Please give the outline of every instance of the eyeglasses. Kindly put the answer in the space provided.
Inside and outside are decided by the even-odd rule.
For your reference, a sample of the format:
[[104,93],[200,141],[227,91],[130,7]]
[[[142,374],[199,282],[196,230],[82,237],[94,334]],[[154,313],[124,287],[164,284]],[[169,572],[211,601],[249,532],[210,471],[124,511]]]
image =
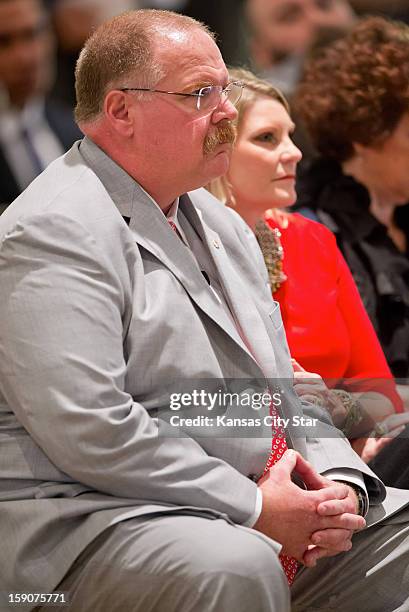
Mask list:
[[122,91],[135,91],[157,93],[187,97],[196,99],[196,110],[208,111],[215,110],[221,104],[225,104],[226,100],[235,105],[238,103],[241,97],[244,85],[241,81],[236,81],[228,84],[225,88],[217,85],[205,86],[192,93],[185,93],[145,88],[136,88],[128,87],[118,88]]

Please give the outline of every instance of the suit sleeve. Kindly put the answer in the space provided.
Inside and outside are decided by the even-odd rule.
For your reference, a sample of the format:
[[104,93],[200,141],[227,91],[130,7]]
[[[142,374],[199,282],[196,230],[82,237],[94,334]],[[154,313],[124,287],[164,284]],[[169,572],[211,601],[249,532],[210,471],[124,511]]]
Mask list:
[[142,502],[208,508],[227,515],[235,522],[244,523],[252,516],[256,507],[257,486],[223,460],[207,455],[200,445],[190,438],[163,438],[158,435],[158,423],[125,390],[126,364],[123,347],[124,292],[118,277],[91,234],[81,225],[67,217],[49,212],[18,223],[4,238],[0,250],[0,381],[2,393],[23,426],[54,464],[73,479],[112,496],[133,498]]

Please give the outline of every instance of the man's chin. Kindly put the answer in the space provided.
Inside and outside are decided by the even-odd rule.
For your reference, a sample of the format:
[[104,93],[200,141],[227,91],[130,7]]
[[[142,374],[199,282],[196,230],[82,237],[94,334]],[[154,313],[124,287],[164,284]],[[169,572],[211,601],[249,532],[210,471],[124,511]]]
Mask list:
[[207,169],[206,178],[205,185],[216,179],[226,174],[229,168],[230,156],[225,152],[219,152],[211,161]]
[[214,161],[216,165],[217,163],[218,169],[218,176],[220,176],[228,171],[231,155],[231,147],[225,147],[226,148],[222,148],[214,152]]
[[222,157],[226,158],[228,164],[230,163],[231,153],[231,147],[227,148],[223,148],[215,152],[215,157],[217,158]]
[[228,156],[229,160],[232,152],[232,144],[228,143],[224,143],[217,145],[211,152],[205,152],[205,156],[209,159],[213,157],[218,157],[222,155]]

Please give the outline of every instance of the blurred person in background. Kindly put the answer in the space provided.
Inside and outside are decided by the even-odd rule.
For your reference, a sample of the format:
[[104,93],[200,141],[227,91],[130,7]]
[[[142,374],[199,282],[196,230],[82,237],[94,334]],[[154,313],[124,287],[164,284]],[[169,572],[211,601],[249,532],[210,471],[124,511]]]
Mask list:
[[409,100],[409,26],[373,17],[364,20],[346,37],[319,51],[308,63],[296,100],[296,106],[319,157],[305,165],[298,177],[298,207],[309,215],[314,215],[335,233],[338,244],[351,270],[365,306],[377,333],[394,376],[405,380],[409,375],[409,206]]
[[1,0],[0,5],[0,212],[53,160],[67,150],[81,134],[74,122],[69,110],[53,102],[47,95],[53,81],[53,39],[49,26],[46,13],[40,0]]
[[248,63],[248,52],[246,46],[246,38],[243,13],[246,0],[205,0],[188,0],[182,12],[206,24],[213,31],[217,34],[216,42],[220,49],[225,60],[226,64],[239,65]]
[[249,50],[251,61],[255,71],[280,89],[287,95],[291,94],[300,76],[305,54],[313,43],[320,30],[329,28],[346,29],[350,27],[354,20],[354,14],[347,0],[247,0],[245,10],[249,32]]
[[387,17],[404,20],[405,22],[409,22],[409,9],[408,0],[350,0],[350,2],[357,14],[381,14]]
[[106,20],[125,11],[143,8],[163,9],[178,12],[194,18],[204,23],[217,34],[217,43],[227,63],[240,63],[247,58],[244,40],[242,8],[244,0],[208,0],[204,2],[200,0],[117,0],[113,2],[109,0],[46,0],[46,4],[50,11],[56,34],[58,45],[57,54],[58,70],[53,95],[71,106],[75,105],[74,73],[75,65],[79,52],[85,41],[93,30]]
[[57,44],[57,72],[53,90],[53,94],[57,99],[73,108],[75,104],[74,73],[76,60],[83,45],[94,29],[106,20],[125,11],[140,8],[139,0],[117,0],[113,2],[109,0],[46,0],[55,33]]
[[[279,91],[266,81],[245,70],[236,69],[229,72],[230,78],[244,83],[243,95],[238,104],[237,137],[226,176],[212,181],[210,191],[239,213],[256,235],[263,253],[274,298],[279,302],[296,377],[296,390],[329,404],[335,424],[351,438],[356,438],[354,448],[368,461],[397,435],[403,433],[403,425],[409,421],[409,414],[393,415],[394,411],[402,412],[402,404],[375,332],[362,303],[352,277],[338,248],[333,234],[325,227],[298,214],[284,211],[296,201],[295,182],[296,168],[302,154],[292,141],[292,134],[295,127],[290,117],[288,103]],[[328,392],[310,372],[317,372],[335,390]],[[384,433],[383,438],[358,438],[370,431],[376,422],[375,433]],[[248,231],[249,251],[255,236]]]

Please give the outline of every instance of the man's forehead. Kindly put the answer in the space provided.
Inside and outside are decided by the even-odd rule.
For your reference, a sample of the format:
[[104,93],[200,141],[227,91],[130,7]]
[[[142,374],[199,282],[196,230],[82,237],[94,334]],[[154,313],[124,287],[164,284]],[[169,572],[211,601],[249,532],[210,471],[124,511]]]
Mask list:
[[209,76],[213,76],[219,80],[227,77],[227,69],[217,46],[211,37],[205,32],[198,29],[187,33],[182,33],[174,32],[170,35],[157,42],[155,55],[161,67],[166,75],[175,75],[188,78],[194,74],[199,78],[202,72]]
[[156,44],[159,48],[163,47],[166,48],[168,44],[171,48],[172,46],[185,45],[189,41],[191,34],[187,31],[182,30],[174,28],[162,26],[155,26],[155,34]]
[[184,55],[189,54],[193,57],[199,57],[204,54],[209,55],[220,55],[218,48],[211,36],[199,28],[195,28],[187,31],[182,31],[171,28],[156,29],[155,36],[154,45],[157,55],[162,57],[173,56],[181,53]]

